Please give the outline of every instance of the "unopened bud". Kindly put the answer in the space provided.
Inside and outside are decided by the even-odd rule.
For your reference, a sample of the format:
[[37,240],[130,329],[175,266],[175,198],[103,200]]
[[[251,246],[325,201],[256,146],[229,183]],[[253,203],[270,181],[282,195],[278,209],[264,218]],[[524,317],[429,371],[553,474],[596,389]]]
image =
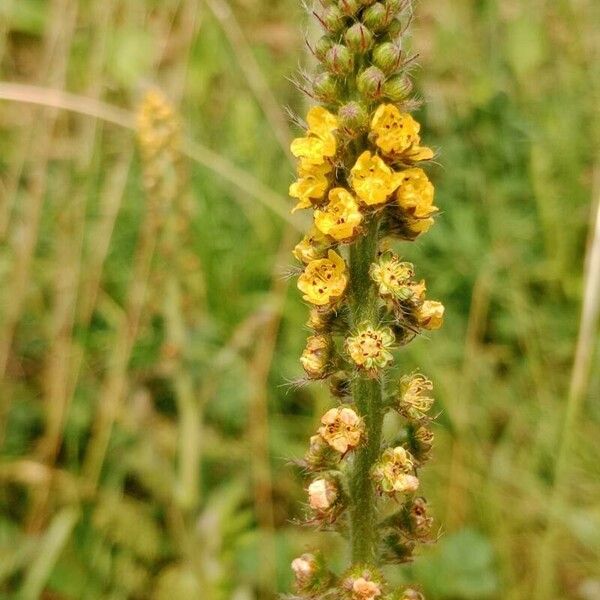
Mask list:
[[399,74],[391,77],[386,81],[383,87],[383,95],[390,99],[393,102],[399,102],[407,97],[412,90],[412,83],[408,76]]
[[317,573],[318,567],[317,559],[314,555],[307,553],[293,560],[291,564],[291,568],[295,577],[297,587],[301,590],[309,586]]
[[400,42],[386,42],[379,45],[374,49],[372,57],[373,64],[382,70],[385,74],[390,74],[397,70],[402,60],[402,50]]
[[320,478],[313,481],[308,488],[309,504],[312,509],[318,512],[325,512],[332,508],[338,497],[338,490],[336,484],[331,480],[323,478]]
[[320,18],[321,22],[328,32],[333,33],[339,33],[344,26],[343,13],[337,6],[330,6],[325,9]]
[[330,73],[321,73],[316,76],[313,82],[313,92],[316,99],[322,102],[327,103],[335,102],[339,95],[339,88],[336,80]]
[[341,107],[338,112],[338,117],[342,128],[353,132],[360,130],[367,127],[369,121],[369,117],[367,112],[363,106],[356,102],[349,102]]
[[360,92],[366,97],[370,99],[376,99],[380,97],[382,93],[383,86],[385,82],[385,75],[378,67],[369,67],[360,73],[357,79],[357,85]]
[[361,7],[361,3],[357,0],[340,0],[338,5],[340,9],[346,16],[353,17],[358,11]]
[[354,51],[360,53],[365,53],[370,49],[373,43],[373,36],[370,30],[361,23],[357,23],[348,29],[345,35],[345,40],[349,48]]
[[333,73],[339,75],[347,75],[353,70],[354,58],[349,49],[345,46],[338,44],[336,44],[327,52],[325,60],[328,69]]
[[348,373],[345,371],[340,370],[332,374],[329,379],[329,388],[330,392],[334,397],[343,398],[347,397],[350,393],[350,379]]
[[402,23],[399,19],[392,19],[389,23],[387,27],[386,35],[390,41],[394,41],[398,39],[401,35],[403,31],[404,27]]
[[308,377],[313,380],[322,379],[327,376],[331,349],[331,338],[325,335],[315,335],[308,338],[306,347],[300,359],[300,361]]
[[419,592],[413,589],[408,588],[404,591],[402,597],[401,595],[401,600],[425,600],[424,596]]
[[394,16],[406,8],[408,4],[407,0],[385,0],[385,5],[390,14],[394,15]]
[[322,36],[315,44],[314,52],[316,57],[321,61],[325,60],[326,55],[329,50],[333,47],[334,43],[332,39],[328,36]]
[[377,2],[366,9],[363,15],[363,21],[366,26],[376,33],[381,31],[389,25],[391,20],[391,13],[381,2]]

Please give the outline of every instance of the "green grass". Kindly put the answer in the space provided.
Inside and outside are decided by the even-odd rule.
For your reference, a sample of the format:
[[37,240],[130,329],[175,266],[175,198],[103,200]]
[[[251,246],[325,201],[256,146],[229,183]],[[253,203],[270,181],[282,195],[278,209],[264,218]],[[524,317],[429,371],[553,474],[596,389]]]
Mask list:
[[[297,389],[287,383],[299,377],[306,309],[283,276],[292,259],[287,250],[300,235],[248,190],[239,189],[207,167],[188,160],[186,232],[173,254],[158,251],[149,278],[149,292],[132,351],[126,362],[123,395],[110,397],[118,409],[97,486],[89,485],[84,463],[127,310],[136,249],[147,206],[132,132],[81,114],[0,100],[0,346],[7,363],[0,387],[0,598],[115,599],[265,599],[288,589],[290,559],[318,541],[342,562],[338,540],[289,523],[302,512],[303,482],[286,460],[301,455],[328,397],[317,384]],[[407,371],[419,366],[435,382],[440,413],[435,452],[423,484],[444,535],[412,565],[390,572],[391,579],[421,582],[429,600],[526,600],[535,592],[583,298],[583,260],[599,178],[598,4],[590,0],[552,2],[440,0],[417,5],[413,47],[420,55],[415,87],[427,102],[420,115],[426,144],[440,148],[440,165],[432,174],[443,213],[429,236],[400,250],[428,281],[432,296],[447,303],[446,326],[429,340],[417,341],[399,358]],[[147,83],[158,85],[178,104],[187,138],[210,148],[285,199],[293,171],[281,147],[265,97],[256,98],[256,78],[206,6],[190,0],[5,0],[0,7],[0,80],[61,89],[133,111]],[[583,409],[576,423],[559,523],[560,542],[551,556],[557,586],[547,600],[593,600],[599,597],[600,366],[597,347]],[[296,1],[240,0],[233,8],[277,104],[302,112],[304,102],[286,79],[306,57],[301,35],[305,20]],[[178,449],[181,371],[189,375],[200,437],[201,473],[192,505],[178,495],[181,459]],[[179,312],[186,329],[180,352],[172,355],[164,285],[176,261],[185,277]],[[46,447],[53,423],[59,440],[56,455]]]

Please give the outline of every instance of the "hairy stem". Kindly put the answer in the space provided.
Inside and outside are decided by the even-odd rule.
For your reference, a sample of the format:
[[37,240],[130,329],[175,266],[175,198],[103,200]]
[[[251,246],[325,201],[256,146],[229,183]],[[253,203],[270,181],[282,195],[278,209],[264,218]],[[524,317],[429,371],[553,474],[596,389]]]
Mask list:
[[[362,373],[357,372],[354,377],[352,387],[353,397],[360,415],[364,418],[366,427],[366,444],[357,450],[350,477],[350,490],[352,501],[350,514],[352,538],[352,562],[374,562],[376,546],[376,497],[370,471],[379,454],[381,442],[381,432],[383,419],[382,400],[382,386],[379,380],[370,378]],[[351,294],[350,298],[351,320],[353,328],[366,323],[377,327],[377,300],[376,291],[369,275],[370,264],[376,260],[378,236],[378,219],[374,216],[368,226],[367,235],[350,246],[350,264]]]

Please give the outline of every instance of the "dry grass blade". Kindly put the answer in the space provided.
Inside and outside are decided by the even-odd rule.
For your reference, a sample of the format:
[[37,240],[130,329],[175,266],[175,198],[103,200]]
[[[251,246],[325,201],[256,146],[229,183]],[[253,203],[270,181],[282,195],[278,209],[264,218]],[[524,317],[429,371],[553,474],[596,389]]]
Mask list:
[[206,4],[221,24],[223,30],[235,52],[237,60],[251,89],[256,97],[271,126],[279,144],[288,157],[292,159],[289,147],[291,136],[285,114],[272,92],[266,79],[259,65],[256,60],[241,28],[234,14],[226,0],[206,0]]
[[[43,87],[0,82],[0,100],[6,100],[47,106],[70,111],[96,118],[130,130],[135,128],[133,113],[126,110],[91,99],[58,90]],[[245,193],[254,197],[265,206],[299,231],[304,230],[289,213],[287,202],[276,192],[261,182],[246,171],[236,166],[219,154],[195,142],[187,142],[182,151],[187,157],[215,173]]]

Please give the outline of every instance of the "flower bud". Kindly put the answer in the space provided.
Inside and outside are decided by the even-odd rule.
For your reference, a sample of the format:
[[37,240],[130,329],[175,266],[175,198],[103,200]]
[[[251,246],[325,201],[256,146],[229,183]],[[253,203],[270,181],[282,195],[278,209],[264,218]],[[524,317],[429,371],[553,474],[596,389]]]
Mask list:
[[316,99],[325,103],[332,103],[336,101],[339,96],[339,88],[336,79],[328,73],[319,73],[313,81],[313,92]]
[[340,370],[332,374],[329,379],[329,390],[332,395],[337,398],[344,398],[350,395],[350,379],[348,373],[345,371]]
[[338,117],[340,121],[341,128],[351,132],[355,132],[359,130],[364,129],[368,126],[369,121],[369,117],[367,112],[363,106],[356,102],[349,102],[341,107],[338,112]]
[[361,3],[357,0],[339,0],[339,7],[343,14],[347,16],[352,17],[356,14],[361,7]]
[[385,82],[385,75],[379,68],[371,66],[360,73],[357,79],[357,85],[361,94],[370,99],[376,99],[380,97],[382,93],[383,86]]
[[332,312],[322,310],[318,307],[314,306],[310,311],[308,320],[306,324],[311,329],[316,332],[321,333],[328,331],[330,329],[333,316]]
[[348,29],[345,35],[345,40],[349,48],[355,52],[364,53],[370,49],[373,43],[373,36],[370,30],[361,23],[357,23]]
[[338,497],[338,489],[335,483],[329,479],[323,478],[317,478],[308,486],[309,504],[314,511],[323,513],[328,511],[332,508]]
[[403,31],[403,26],[402,22],[398,19],[392,19],[387,27],[386,34],[387,38],[391,41],[397,40],[401,35]]
[[331,340],[328,336],[322,335],[315,335],[308,338],[306,347],[300,359],[300,361],[308,377],[314,380],[323,379],[327,376],[331,349]]
[[309,587],[317,572],[318,566],[317,561],[315,556],[307,553],[293,560],[291,564],[291,568],[294,574],[297,586],[299,590]]
[[423,328],[429,330],[437,330],[442,326],[445,307],[440,302],[434,301],[425,301],[419,309],[418,318],[419,325]]
[[385,4],[386,8],[391,15],[396,15],[400,12],[405,8],[406,8],[408,4],[407,0],[385,0]]
[[332,468],[339,458],[339,456],[335,450],[323,439],[321,435],[317,434],[310,437],[309,448],[304,458],[304,462],[309,470],[317,471],[323,469]]
[[383,87],[383,95],[390,99],[393,102],[399,102],[407,97],[410,93],[412,89],[412,83],[409,77],[403,74],[399,74],[389,78],[385,83]]
[[335,34],[340,33],[344,26],[344,16],[341,10],[336,6],[328,6],[320,16],[321,22],[328,32]]
[[413,589],[409,588],[405,590],[404,591],[402,597],[401,595],[401,600],[425,600],[424,596],[419,592]]
[[354,57],[348,48],[340,44],[335,44],[327,53],[325,59],[325,63],[328,69],[333,73],[339,75],[346,75],[352,72],[354,64]]
[[365,10],[362,18],[364,24],[374,32],[377,33],[383,30],[390,24],[391,17],[391,13],[381,2],[377,2]]
[[326,55],[329,50],[333,47],[334,41],[328,36],[322,36],[316,43],[314,50],[314,52],[317,58],[322,61],[325,60]]
[[379,45],[374,49],[372,57],[373,64],[382,70],[386,74],[390,74],[397,70],[402,60],[402,48],[400,42],[386,42]]

